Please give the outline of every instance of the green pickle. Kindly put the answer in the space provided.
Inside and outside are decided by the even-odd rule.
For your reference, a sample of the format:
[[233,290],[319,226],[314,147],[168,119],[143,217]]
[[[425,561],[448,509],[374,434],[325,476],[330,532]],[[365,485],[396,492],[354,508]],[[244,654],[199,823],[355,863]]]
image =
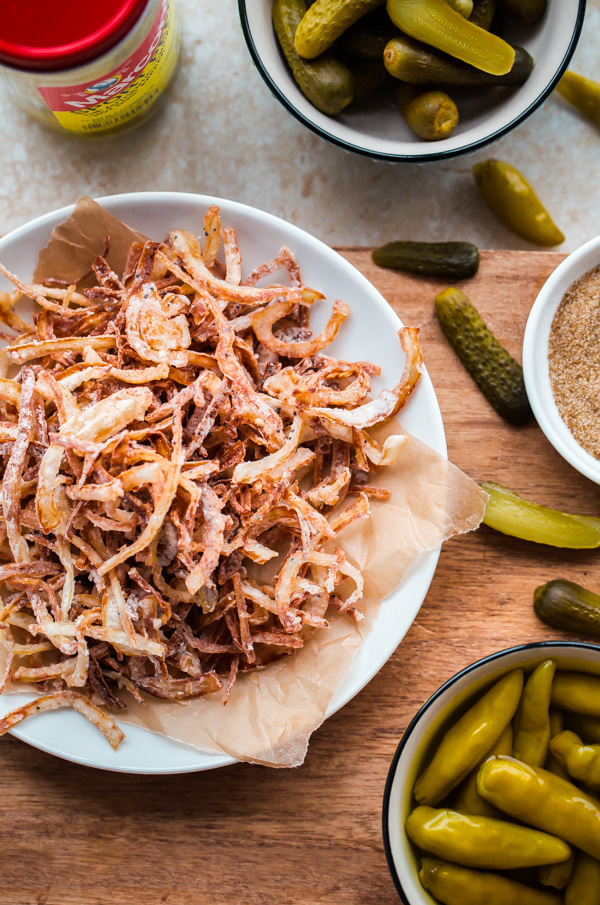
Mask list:
[[546,247],[556,246],[564,242],[565,236],[553,221],[532,187],[518,170],[506,162],[495,159],[489,159],[473,165],[473,174],[481,197],[504,226],[531,243]]
[[441,328],[463,364],[481,391],[501,417],[514,425],[523,425],[531,419],[532,415],[525,389],[522,368],[495,338],[465,294],[457,288],[451,287],[436,296],[436,312]]
[[514,61],[514,49],[501,38],[488,32],[462,17],[443,0],[387,0],[387,9],[391,20],[399,29],[414,38],[434,47],[484,71],[497,75],[502,75],[510,71]]
[[556,666],[555,661],[547,660],[536,668],[527,680],[515,718],[514,729],[513,757],[533,766],[543,766],[546,760],[551,734],[549,713],[552,687]]
[[437,749],[431,762],[425,769],[415,784],[414,795],[419,804],[436,805],[464,779],[498,740],[512,719],[519,703],[524,681],[523,670],[515,669],[496,683],[446,732]]
[[556,89],[561,96],[598,126],[600,126],[600,83],[584,77],[568,70],[561,79]]
[[459,114],[455,102],[444,92],[439,89],[423,90],[409,85],[399,84],[396,89],[395,95],[397,104],[407,124],[418,137],[426,141],[436,141],[445,139],[452,134],[459,121]]
[[356,60],[349,63],[349,68],[352,74],[354,81],[354,101],[357,102],[362,100],[385,88],[387,84],[392,81],[380,58],[379,60]]
[[600,901],[600,862],[584,853],[579,853],[576,859],[571,880],[565,891],[564,905],[598,905]]
[[600,636],[600,596],[567,579],[555,579],[535,589],[534,594],[534,609],[538,617],[544,622],[559,629],[591,635]]
[[296,51],[305,59],[313,59],[319,56],[333,44],[349,27],[355,23],[364,15],[382,5],[385,0],[317,0],[307,10],[296,30],[294,42]]
[[594,790],[600,789],[600,745],[585,745],[575,733],[566,729],[551,741],[550,748],[554,756],[571,777]]
[[493,482],[482,482],[481,486],[489,495],[483,520],[486,525],[502,533],[522,539],[556,547],[578,549],[592,549],[600,546],[600,519],[590,516],[570,514],[548,508],[530,501],[502,486]]
[[475,245],[467,242],[421,242],[400,240],[391,242],[374,250],[372,254],[373,262],[381,267],[401,270],[420,275],[451,279],[465,279],[474,276],[479,267],[479,252]]
[[527,25],[533,24],[539,20],[545,12],[546,6],[546,0],[501,0],[502,9],[510,18],[519,23]]
[[575,672],[560,671],[556,675],[553,683],[552,694],[552,705],[559,708],[589,717],[600,718],[600,678]]
[[593,857],[600,857],[600,803],[574,785],[541,768],[527,765],[513,758],[495,757],[485,762],[481,768],[478,777],[478,793],[502,811],[525,824],[556,835],[567,843],[588,853]]
[[454,810],[419,806],[411,813],[406,822],[406,832],[411,841],[421,849],[442,859],[466,867],[497,870],[507,870],[558,863],[570,858],[571,848],[564,842],[553,835],[526,827],[519,826],[506,820],[476,815],[463,814]]
[[477,792],[477,775],[482,763],[490,757],[496,755],[512,755],[513,741],[513,732],[512,727],[509,723],[497,743],[492,747],[458,788],[454,797],[453,808],[458,811],[465,813],[490,817],[501,817],[502,813],[479,796]]
[[473,10],[469,18],[472,23],[488,31],[490,30],[493,22],[496,10],[496,0],[474,0]]
[[433,49],[405,35],[397,35],[390,38],[383,50],[384,61],[386,68],[391,75],[403,82],[415,85],[460,86],[502,86],[521,85],[527,80],[533,70],[534,62],[530,54],[522,47],[514,47],[515,55],[512,67],[506,74],[498,75],[490,74]]
[[307,61],[300,57],[294,47],[294,37],[297,27],[307,9],[305,0],[275,0],[272,9],[273,24],[279,43],[289,65],[295,80],[303,93],[312,104],[322,112],[331,115],[339,114],[353,99],[354,88],[352,74],[346,66],[332,56],[326,55],[317,60]]
[[440,902],[446,905],[562,905],[562,898],[559,894],[545,890],[537,890],[516,881],[497,874],[469,869],[434,859],[424,858],[419,875],[423,887]]

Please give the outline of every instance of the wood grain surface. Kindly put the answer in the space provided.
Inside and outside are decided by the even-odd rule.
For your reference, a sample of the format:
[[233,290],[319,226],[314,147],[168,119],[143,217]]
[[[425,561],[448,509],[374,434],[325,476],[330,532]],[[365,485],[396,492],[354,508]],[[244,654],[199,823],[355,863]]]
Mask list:
[[[455,672],[480,657],[515,644],[562,636],[539,623],[531,610],[533,589],[546,580],[564,575],[598,590],[600,583],[596,552],[563,552],[507,538],[485,528],[445,544],[427,599],[403,643],[367,688],[314,734],[304,766],[280,771],[240,764],[213,772],[160,778],[103,773],[57,760],[7,736],[0,743],[2,794],[0,798],[0,905],[363,905],[393,905],[398,901],[384,858],[381,834],[381,802],[388,766],[404,728],[427,697]],[[451,459],[473,478],[497,480],[542,503],[598,515],[600,489],[572,470],[554,451],[535,423],[522,429],[506,426],[479,394],[445,342],[434,317],[433,300],[442,283],[419,281],[375,268],[366,249],[345,248],[340,251],[369,277],[407,324],[421,324],[425,360],[439,397]],[[464,287],[499,339],[519,358],[523,329],[537,289],[562,257],[545,252],[484,252],[480,273]]]

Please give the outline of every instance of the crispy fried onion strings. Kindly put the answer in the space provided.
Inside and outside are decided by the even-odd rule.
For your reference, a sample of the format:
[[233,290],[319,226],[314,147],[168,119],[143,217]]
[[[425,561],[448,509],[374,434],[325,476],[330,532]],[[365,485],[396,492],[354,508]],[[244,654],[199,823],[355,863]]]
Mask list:
[[[368,362],[343,362],[324,354],[351,310],[338,300],[323,331],[314,337],[309,328],[310,307],[323,295],[303,285],[298,264],[287,247],[245,277],[234,228],[222,227],[218,208],[212,206],[204,217],[204,248],[192,234],[174,229],[165,243],[133,244],[123,276],[116,275],[101,256],[92,263],[96,285],[80,289],[53,279],[49,285],[27,285],[0,266],[0,272],[13,281],[16,292],[0,299],[0,320],[16,334],[3,354],[0,382],[0,586],[0,641],[9,653],[0,684],[36,683],[44,695],[0,720],[0,735],[31,714],[71,706],[92,721],[116,748],[123,734],[101,707],[119,711],[130,695],[141,702],[143,693],[177,702],[221,691],[226,704],[238,677],[301,649],[313,631],[327,629],[332,612],[359,620],[364,580],[337,540],[351,523],[369,517],[369,497],[385,500],[389,492],[377,485],[377,472],[399,456],[408,438],[392,433],[381,448],[366,430],[396,415],[418,382],[422,363],[415,328],[399,331],[406,364],[398,385],[371,398],[371,377],[380,371]],[[35,328],[23,323],[12,307],[23,294],[40,306]],[[18,373],[8,377],[8,361]]]

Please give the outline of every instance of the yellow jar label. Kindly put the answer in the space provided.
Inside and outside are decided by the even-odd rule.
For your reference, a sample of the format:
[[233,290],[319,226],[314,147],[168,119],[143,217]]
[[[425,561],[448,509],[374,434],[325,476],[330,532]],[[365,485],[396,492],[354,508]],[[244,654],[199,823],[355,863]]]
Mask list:
[[143,42],[128,59],[116,68],[91,82],[68,87],[39,87],[38,91],[62,127],[76,133],[98,134],[114,129],[142,116],[167,86],[175,70],[180,50],[180,44],[174,7],[171,0],[162,0],[157,16]]

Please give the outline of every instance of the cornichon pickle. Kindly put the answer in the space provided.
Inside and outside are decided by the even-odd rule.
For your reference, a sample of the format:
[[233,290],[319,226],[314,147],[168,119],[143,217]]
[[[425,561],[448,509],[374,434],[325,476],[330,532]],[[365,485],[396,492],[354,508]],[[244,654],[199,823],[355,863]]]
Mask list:
[[351,60],[381,60],[387,43],[393,37],[398,35],[398,31],[386,15],[385,21],[372,21],[372,16],[367,16],[345,31],[335,44],[335,52]]
[[452,279],[465,279],[471,277],[477,272],[479,265],[479,253],[476,246],[467,242],[439,242],[393,241],[373,250],[372,257],[375,264],[381,267],[401,270],[421,275]]
[[528,241],[543,246],[554,246],[562,243],[565,237],[553,221],[532,187],[516,168],[501,160],[490,159],[474,165],[473,172],[478,189],[483,199],[500,221],[509,229]]
[[482,29],[465,19],[442,0],[387,0],[387,9],[392,22],[408,35],[489,73],[501,75],[510,71],[514,61],[514,49],[502,39]]
[[[570,514],[548,508],[530,501],[502,486],[492,482],[482,482],[481,486],[489,495],[483,520],[485,524],[502,533],[522,539],[556,547],[578,549],[592,549],[600,546],[600,519],[595,517]],[[560,678],[556,675],[553,685],[553,696],[556,683]]]
[[467,867],[497,870],[508,870],[561,862],[570,857],[571,851],[567,844],[553,835],[516,825],[506,820],[478,815],[463,814],[458,811],[421,806],[413,810],[405,824],[407,835],[418,848],[443,859]]
[[525,389],[522,368],[495,338],[465,294],[457,288],[449,288],[436,296],[436,312],[442,329],[461,361],[479,388],[498,413],[511,424],[524,425],[532,416]]
[[354,80],[354,101],[360,101],[377,91],[381,90],[388,84],[393,81],[384,66],[381,58],[377,60],[356,60],[350,63],[349,67]]
[[600,596],[571,581],[564,579],[555,579],[535,589],[534,594],[534,609],[538,617],[547,624],[559,629],[592,635],[600,637]]
[[423,859],[419,876],[422,886],[434,897],[447,905],[562,905],[562,897],[557,893],[535,889],[501,875],[483,871],[477,871],[434,859]]
[[528,25],[533,24],[539,20],[543,14],[546,8],[546,0],[501,0],[502,8],[510,18],[519,23]]
[[341,34],[365,14],[383,4],[384,0],[317,0],[307,10],[296,30],[294,42],[296,51],[305,59],[314,59],[328,49]]
[[407,124],[418,137],[426,141],[437,141],[445,139],[451,135],[459,121],[458,109],[454,101],[444,92],[439,89],[422,90],[409,85],[398,84],[395,92],[396,102]]
[[472,23],[486,30],[490,30],[494,17],[496,9],[496,0],[474,0],[473,10],[469,18]]
[[313,105],[322,112],[331,115],[339,114],[353,99],[353,76],[347,67],[330,55],[326,55],[315,61],[306,61],[299,56],[294,47],[294,36],[298,25],[306,10],[305,0],[275,0],[272,9],[273,24],[280,45],[297,83],[304,94]]
[[564,99],[589,118],[598,126],[600,126],[600,83],[584,77],[568,70],[563,76],[557,86],[557,91]]
[[534,61],[530,54],[522,47],[514,47],[515,55],[512,68],[504,75],[491,75],[433,49],[407,36],[397,35],[389,39],[384,49],[384,61],[386,68],[391,75],[406,83],[417,85],[462,86],[492,86],[521,85],[527,80],[533,69]]

